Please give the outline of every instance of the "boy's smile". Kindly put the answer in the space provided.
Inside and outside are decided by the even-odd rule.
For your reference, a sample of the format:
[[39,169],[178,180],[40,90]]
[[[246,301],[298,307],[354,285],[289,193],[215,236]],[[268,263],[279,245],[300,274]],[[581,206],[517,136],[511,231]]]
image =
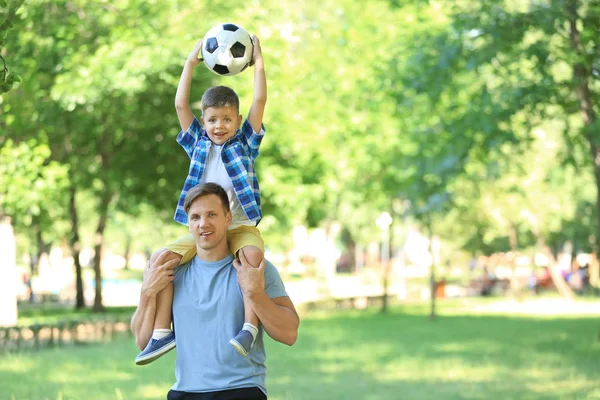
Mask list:
[[242,116],[238,114],[237,107],[227,106],[221,107],[208,107],[203,112],[202,120],[204,128],[212,142],[218,145],[222,145],[228,140],[235,135],[241,124]]

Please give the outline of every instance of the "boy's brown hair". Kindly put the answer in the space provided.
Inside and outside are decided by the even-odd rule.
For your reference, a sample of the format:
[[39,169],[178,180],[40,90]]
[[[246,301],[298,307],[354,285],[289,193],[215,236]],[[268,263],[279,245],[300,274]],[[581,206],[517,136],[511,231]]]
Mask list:
[[202,97],[201,102],[201,107],[203,112],[210,107],[218,108],[226,106],[234,107],[239,114],[239,100],[238,96],[234,90],[228,87],[224,86],[214,86],[205,91]]

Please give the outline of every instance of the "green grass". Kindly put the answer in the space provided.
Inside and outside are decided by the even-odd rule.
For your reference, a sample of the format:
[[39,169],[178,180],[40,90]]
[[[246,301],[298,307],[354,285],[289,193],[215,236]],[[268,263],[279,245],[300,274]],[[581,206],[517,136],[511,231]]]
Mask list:
[[[427,308],[422,306],[395,308],[386,316],[372,311],[347,311],[328,313],[315,313],[303,319],[297,344],[292,348],[267,340],[269,400],[324,399],[520,399],[600,399],[600,342],[598,337],[600,322],[593,317],[544,318],[470,314],[454,306],[442,306],[442,316],[431,322],[425,316]],[[137,399],[164,399],[174,380],[174,352],[145,367],[137,367],[132,363],[137,351],[131,337],[123,337],[112,343],[0,356],[0,400]]]
[[90,308],[75,310],[71,306],[65,307],[58,307],[54,305],[47,307],[37,305],[31,306],[24,304],[19,307],[17,324],[20,326],[29,326],[33,324],[55,324],[61,321],[96,320],[110,318],[114,318],[124,316],[129,316],[133,314],[135,307],[107,307],[104,313],[93,313]]

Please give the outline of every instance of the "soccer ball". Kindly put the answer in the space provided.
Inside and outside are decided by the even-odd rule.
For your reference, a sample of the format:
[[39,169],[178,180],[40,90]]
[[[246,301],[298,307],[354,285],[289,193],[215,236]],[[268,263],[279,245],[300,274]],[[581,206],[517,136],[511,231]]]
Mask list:
[[217,74],[230,76],[238,74],[248,67],[252,61],[253,51],[253,45],[252,40],[248,32],[238,25],[231,23],[223,23],[216,25],[209,30],[204,37],[202,45],[202,56],[208,69]]

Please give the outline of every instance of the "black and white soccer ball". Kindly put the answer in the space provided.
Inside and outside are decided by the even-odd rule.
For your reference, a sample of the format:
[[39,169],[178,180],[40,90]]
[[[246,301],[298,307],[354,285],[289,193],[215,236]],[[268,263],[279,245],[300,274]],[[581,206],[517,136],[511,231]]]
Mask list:
[[253,53],[253,45],[252,40],[247,31],[237,24],[231,23],[222,23],[216,25],[209,30],[204,37],[202,45],[202,56],[205,64],[211,71],[217,74],[230,76],[238,74],[247,68],[251,64]]

